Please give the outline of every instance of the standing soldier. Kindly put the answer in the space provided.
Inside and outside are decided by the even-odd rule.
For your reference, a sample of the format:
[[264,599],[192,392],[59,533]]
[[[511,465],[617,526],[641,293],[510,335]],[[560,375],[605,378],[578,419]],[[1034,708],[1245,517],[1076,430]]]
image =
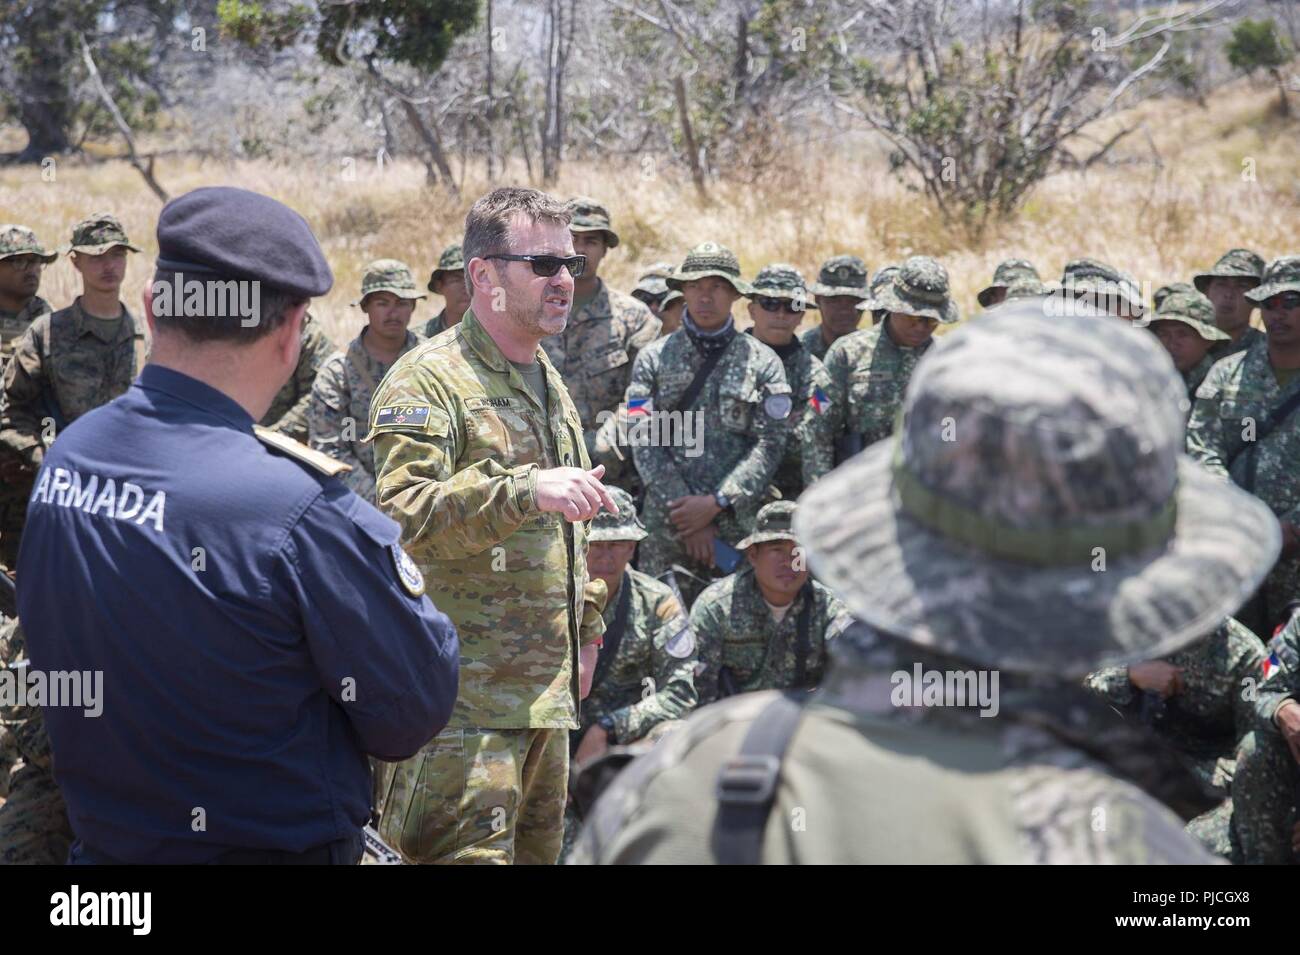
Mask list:
[[748,562],[733,574],[708,586],[694,604],[690,620],[699,644],[700,672],[696,682],[701,706],[731,695],[769,689],[812,689],[820,683],[826,664],[828,644],[853,621],[844,606],[824,585],[810,578],[805,557],[791,526],[797,506],[791,501],[777,501],[764,506],[757,516],[754,532],[738,544]]
[[1209,271],[1197,274],[1193,279],[1196,290],[1205,295],[1214,304],[1216,325],[1230,337],[1230,341],[1217,344],[1211,354],[1217,360],[1247,349],[1256,341],[1264,337],[1264,333],[1250,325],[1251,314],[1256,305],[1246,294],[1260,284],[1265,270],[1265,260],[1252,250],[1238,248],[1230,250],[1222,256]]
[[17,341],[36,317],[51,310],[47,302],[38,295],[43,267],[57,259],[57,252],[46,251],[31,230],[21,225],[0,225],[0,373],[12,353]]
[[1245,295],[1260,306],[1267,331],[1245,349],[1215,363],[1197,391],[1187,434],[1188,451],[1195,459],[1267,503],[1282,524],[1282,556],[1258,594],[1236,616],[1264,640],[1283,619],[1286,606],[1300,595],[1300,485],[1295,476],[1300,453],[1300,316],[1300,255],[1279,258],[1268,266],[1262,284]]
[[[636,361],[627,395],[628,410],[679,432],[671,441],[634,441],[634,460],[646,488],[643,516],[650,535],[641,547],[640,568],[655,577],[679,564],[700,580],[732,572],[740,559],[733,545],[748,533],[786,449],[792,398],[779,357],[750,335],[738,335],[730,311],[735,302],[750,291],[732,251],[709,241],[689,251],[680,270],[668,279],[669,286],[682,292],[686,301],[682,329],[646,348]],[[688,606],[701,587],[689,577],[681,583]]]
[[267,412],[258,424],[305,445],[309,440],[308,414],[312,398],[312,388],[320,369],[328,357],[335,352],[335,347],[319,323],[308,313],[305,318],[302,328],[298,361],[293,374],[277,394]]
[[637,284],[630,294],[647,306],[654,315],[662,320],[661,306],[669,291],[666,281],[667,277],[672,274],[674,267],[671,263],[661,262],[652,265],[639,276]]
[[463,252],[460,243],[446,247],[440,255],[437,268],[432,272],[427,288],[444,299],[444,308],[426,323],[422,331],[424,337],[431,338],[458,323],[469,306],[470,300],[465,278]]
[[[792,265],[774,264],[762,268],[751,285],[749,313],[754,325],[747,331],[774,351],[780,357],[791,392],[792,404],[786,450],[772,482],[784,498],[793,501],[812,483],[833,468],[833,447],[826,423],[831,381],[823,365],[793,333],[808,306],[808,292],[802,275]],[[838,294],[838,299],[849,299],[856,308],[856,299]],[[818,296],[818,302],[829,300],[827,296]]]
[[363,275],[359,305],[369,321],[345,352],[335,353],[323,364],[314,384],[308,421],[311,447],[349,465],[351,470],[340,475],[344,484],[373,504],[375,500],[373,447],[362,440],[368,427],[371,397],[394,361],[422,339],[409,329],[415,302],[426,297],[416,289],[411,268],[398,260],[382,259],[369,263]]
[[832,343],[856,330],[861,319],[860,307],[868,298],[868,269],[862,259],[849,255],[839,255],[827,260],[821,267],[817,283],[812,287],[820,317],[820,323],[802,333],[800,340],[806,350],[820,361],[824,360],[827,351]]
[[[4,406],[0,421],[0,455],[10,460],[12,487],[22,490],[24,503],[50,443],[76,418],[124,393],[143,366],[147,348],[144,326],[119,299],[128,252],[138,252],[115,217],[101,212],[75,225],[70,246],[71,261],[81,276],[82,292],[69,307],[37,317],[20,337],[4,370]],[[5,535],[0,542],[0,562],[11,568],[15,566],[26,505],[14,503],[7,511]]]
[[1158,287],[1153,294],[1153,303],[1156,310],[1158,310],[1165,299],[1176,293],[1194,293],[1198,291],[1191,283],[1175,282]]
[[659,316],[662,322],[661,337],[666,337],[681,328],[681,317],[685,308],[685,300],[680,290],[670,289],[662,301]]
[[1166,349],[1187,386],[1190,415],[1191,400],[1216,360],[1210,353],[1215,344],[1229,340],[1229,336],[1215,325],[1213,305],[1205,296],[1194,290],[1186,292],[1171,292],[1159,298],[1157,309],[1148,326]]
[[885,289],[889,288],[892,284],[899,271],[899,266],[893,265],[888,265],[878,270],[871,280],[868,291],[868,298],[859,303],[857,307],[860,312],[870,311],[873,325],[878,325],[888,317],[888,310],[879,306],[876,302],[877,296]]
[[1032,287],[1032,283],[1038,283],[1041,287],[1041,278],[1032,263],[1024,259],[1008,259],[999,263],[995,270],[991,284],[980,291],[977,296],[978,302],[983,309],[990,309],[1007,300],[1010,286]]
[[1106,263],[1090,258],[1069,261],[1064,268],[1060,285],[1055,291],[1061,295],[1064,302],[1076,300],[1117,317],[1136,322],[1144,316],[1145,309],[1140,290],[1132,276]]
[[588,581],[586,524],[601,508],[616,509],[601,481],[602,468],[590,468],[579,416],[560,376],[539,345],[543,338],[564,331],[583,259],[573,254],[569,209],[544,192],[502,187],[477,200],[467,215],[464,252],[472,287],[471,306],[457,325],[398,358],[373,398],[369,439],[374,441],[378,503],[403,527],[403,538],[438,603],[458,627],[461,653],[460,690],[449,726],[395,770],[380,821],[381,834],[411,862],[554,864],[560,852],[569,762],[568,730],[576,730],[583,680],[590,682],[603,625],[604,584]]
[[933,342],[933,334],[938,325],[958,322],[958,311],[950,296],[948,276],[943,266],[931,257],[913,256],[904,262],[891,282],[874,293],[871,305],[888,313],[888,318],[879,326],[856,332],[835,343],[828,352],[825,364],[831,379],[830,407],[826,422],[834,443],[837,464],[892,433],[895,415],[916,364]]
[[[1275,519],[1258,501],[1199,469],[1182,454],[1182,384],[1151,337],[1094,316],[1031,320],[1042,308],[1028,302],[1004,308],[945,337],[913,378],[897,440],[876,444],[808,490],[799,504],[794,530],[808,549],[812,569],[859,619],[830,644],[831,663],[821,687],[808,699],[774,693],[746,694],[702,708],[681,728],[622,772],[588,816],[573,861],[607,863],[1206,863],[1213,858],[1182,831],[1181,820],[1114,770],[1088,730],[1087,693],[1073,682],[1099,667],[1172,653],[1198,639],[1265,575],[1280,543]],[[1105,572],[1098,572],[1097,548],[1105,550]]]
[[586,256],[585,270],[574,282],[573,310],[567,326],[561,333],[542,341],[548,357],[561,374],[579,413],[589,454],[594,451],[597,428],[616,410],[626,390],[637,354],[658,337],[661,324],[644,304],[629,295],[609,288],[597,272],[608,250],[619,246],[619,236],[612,230],[608,211],[592,199],[576,198],[567,202],[573,219],[570,228],[575,253]]

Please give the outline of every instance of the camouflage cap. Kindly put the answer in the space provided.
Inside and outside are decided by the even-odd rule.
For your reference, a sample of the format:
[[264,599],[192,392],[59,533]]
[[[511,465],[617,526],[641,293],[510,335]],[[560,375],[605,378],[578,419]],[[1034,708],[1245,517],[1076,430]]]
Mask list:
[[959,320],[958,311],[949,294],[949,282],[947,272],[937,260],[927,256],[913,256],[902,263],[891,282],[872,295],[873,307],[887,311],[932,318],[944,324],[953,324]]
[[1278,522],[1264,503],[1195,463],[1184,454],[1186,387],[1160,343],[1128,323],[1068,313],[1050,321],[1025,321],[1042,313],[1039,303],[1023,302],[1004,306],[938,340],[910,378],[896,434],[857,455],[803,492],[794,526],[815,574],[866,624],[915,645],[992,667],[1072,679],[1103,665],[1158,658],[1205,636],[1250,595],[1273,566],[1282,542]]
[[977,299],[980,306],[988,309],[992,293],[999,288],[1009,289],[1013,283],[1019,284],[1022,288],[1031,287],[1034,281],[1042,288],[1041,278],[1033,264],[1024,259],[1009,259],[1000,262],[995,269],[992,282],[978,293]]
[[1176,282],[1162,286],[1155,291],[1153,295],[1153,302],[1156,309],[1159,309],[1164,299],[1172,294],[1179,293],[1193,293],[1198,291],[1192,284],[1181,282]]
[[0,225],[0,260],[21,255],[35,255],[48,265],[58,257],[58,251],[47,251],[41,244],[33,231],[24,226],[13,224]]
[[1022,299],[1040,297],[1048,294],[1048,288],[1040,279],[1035,276],[1024,275],[1013,279],[1007,284],[1004,302],[1010,302]]
[[1259,286],[1245,293],[1246,298],[1257,303],[1261,303],[1276,294],[1287,291],[1300,291],[1300,256],[1286,256],[1277,259],[1270,263],[1264,272]]
[[1265,270],[1265,261],[1259,254],[1247,249],[1235,248],[1222,255],[1210,270],[1198,274],[1193,277],[1193,282],[1197,291],[1206,292],[1210,280],[1216,277],[1253,279],[1257,285],[1261,280]]
[[684,298],[683,294],[677,290],[669,290],[660,303],[661,310],[677,300],[683,300]]
[[1059,291],[1078,297],[1086,296],[1101,308],[1105,308],[1106,301],[1114,299],[1121,310],[1131,317],[1140,318],[1146,310],[1136,281],[1132,276],[1098,260],[1085,258],[1070,261],[1064,268]]
[[749,285],[748,298],[766,297],[779,298],[799,303],[806,309],[816,308],[805,279],[795,266],[783,263],[773,263],[763,267]]
[[109,213],[97,213],[75,224],[67,251],[75,251],[89,255],[97,255],[102,254],[117,246],[122,246],[134,252],[141,252],[139,248],[129,242],[128,238],[118,219]]
[[639,280],[643,281],[647,279],[653,278],[665,280],[675,272],[675,264],[668,262],[658,262],[653,264],[640,274]]
[[1220,341],[1231,340],[1231,336],[1219,329],[1216,323],[1214,305],[1207,297],[1194,289],[1185,292],[1179,291],[1171,292],[1162,298],[1148,324],[1164,321],[1175,321],[1189,326],[1207,341]]
[[753,532],[736,544],[737,549],[743,551],[756,544],[777,540],[797,541],[792,525],[796,509],[796,502],[787,500],[778,500],[765,505],[759,511],[756,517]]
[[823,263],[820,269],[817,282],[812,285],[811,290],[815,295],[830,296],[849,296],[864,300],[869,297],[868,286],[868,270],[865,262],[856,256],[846,255],[839,255],[829,259]]
[[639,541],[647,537],[648,533],[638,515],[634,501],[627,491],[615,485],[606,485],[606,489],[618,508],[618,515],[602,509],[592,520],[587,537],[590,542],[613,541]]
[[887,265],[876,272],[870,281],[868,297],[856,306],[858,310],[868,310],[877,311],[881,310],[876,301],[878,294],[884,289],[890,286],[899,272],[899,267],[895,265]]
[[380,292],[389,292],[401,299],[410,300],[425,299],[425,295],[417,290],[412,270],[403,262],[391,259],[379,259],[368,264],[363,274],[361,285],[361,298],[353,305],[361,305],[369,294]]
[[688,252],[681,267],[665,280],[670,289],[680,290],[685,283],[712,276],[727,280],[739,295],[747,295],[750,287],[741,277],[738,259],[731,250],[717,243],[709,241],[696,246]]
[[648,276],[641,279],[633,289],[631,294],[639,298],[643,296],[656,299],[666,294],[669,290],[666,282],[663,278]]
[[575,197],[568,200],[567,204],[572,216],[569,228],[571,232],[587,232],[600,231],[605,233],[607,246],[611,248],[617,247],[621,240],[611,227],[611,222],[608,210],[596,200],[584,197]]
[[440,255],[437,268],[432,271],[427,287],[429,291],[437,292],[435,285],[442,274],[457,271],[463,271],[465,266],[461,244],[457,243],[446,247]]

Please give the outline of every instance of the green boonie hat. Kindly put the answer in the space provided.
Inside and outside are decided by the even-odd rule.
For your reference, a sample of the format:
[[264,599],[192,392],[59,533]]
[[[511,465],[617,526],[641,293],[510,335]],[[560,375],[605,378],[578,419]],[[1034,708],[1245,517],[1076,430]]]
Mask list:
[[463,271],[465,266],[461,244],[457,243],[447,246],[440,255],[437,268],[432,271],[427,287],[429,291],[436,292],[435,285],[442,274],[455,271]]
[[669,290],[660,303],[660,308],[662,309],[677,300],[685,298],[679,290]]
[[1281,530],[1268,505],[1192,461],[1184,451],[1186,386],[1159,342],[1130,323],[1068,313],[1040,322],[1043,305],[1028,300],[1000,307],[936,340],[910,378],[895,435],[869,447],[803,491],[793,525],[814,573],[866,625],[910,644],[988,666],[1070,681],[1101,666],[1158,658],[1203,638],[1241,605],[1270,571],[1280,550]]
[[79,222],[73,229],[71,241],[67,249],[89,255],[97,255],[102,254],[117,246],[123,246],[136,253],[141,251],[138,247],[130,243],[125,232],[118,219],[109,213],[97,213]]
[[840,255],[830,258],[821,265],[817,282],[810,287],[813,294],[824,296],[850,296],[863,300],[869,298],[868,285],[868,270],[865,262],[856,256]]
[[618,236],[611,227],[611,222],[608,210],[594,199],[583,197],[576,197],[569,199],[567,205],[572,217],[569,227],[571,232],[587,232],[600,231],[606,233],[606,242],[609,248],[617,247],[620,241]]
[[647,537],[648,533],[638,515],[633,499],[627,491],[614,485],[607,485],[606,489],[618,508],[618,515],[603,509],[593,518],[587,536],[590,542],[612,541],[640,541]]
[[1150,318],[1149,325],[1161,321],[1175,321],[1189,326],[1207,341],[1228,341],[1232,337],[1218,328],[1215,319],[1215,307],[1207,297],[1193,289],[1185,292],[1179,291],[1171,292],[1161,299],[1155,314]]
[[1156,309],[1158,310],[1163,302],[1169,295],[1179,293],[1195,293],[1198,291],[1192,284],[1181,282],[1176,282],[1162,286],[1155,291],[1153,295],[1153,302]]
[[753,532],[736,544],[737,549],[743,551],[756,544],[776,540],[784,540],[797,541],[792,525],[796,508],[796,502],[785,500],[779,500],[763,506],[756,516]]
[[679,270],[667,277],[666,282],[670,289],[680,290],[683,284],[712,276],[721,278],[729,282],[737,293],[743,296],[749,294],[749,286],[740,276],[739,260],[731,250],[717,243],[709,241],[696,246],[688,252]]
[[58,251],[49,252],[41,245],[34,232],[27,227],[15,224],[0,225],[0,260],[21,255],[35,255],[48,265],[58,257]]
[[1027,278],[1042,285],[1040,276],[1033,264],[1024,259],[1008,259],[999,263],[994,272],[992,283],[978,293],[977,300],[981,307],[987,308],[993,292],[1000,288],[1009,288],[1014,283],[1020,282],[1022,286]]
[[1205,293],[1211,279],[1216,277],[1235,278],[1242,277],[1252,279],[1258,284],[1262,279],[1265,269],[1265,260],[1258,254],[1248,249],[1234,248],[1223,255],[1209,271],[1197,274],[1192,279],[1197,291]]
[[793,265],[782,263],[775,263],[764,266],[749,285],[748,298],[769,297],[778,298],[802,304],[805,309],[813,309],[817,307],[813,300],[803,276]]
[[913,256],[902,263],[891,282],[872,295],[873,308],[912,315],[932,318],[944,324],[952,324],[959,321],[959,313],[949,294],[949,282],[947,272],[937,260],[927,256]]
[[633,289],[632,294],[634,295],[641,294],[653,298],[658,298],[664,295],[669,291],[666,281],[661,278],[651,276],[642,278]]
[[1259,286],[1245,293],[1246,298],[1257,303],[1261,303],[1276,294],[1287,291],[1300,291],[1300,256],[1286,256],[1277,259],[1270,263],[1264,272]]
[[403,262],[391,259],[380,259],[370,263],[364,271],[361,286],[361,298],[353,305],[359,305],[371,294],[379,292],[389,292],[404,300],[415,300],[427,298],[424,294],[417,290],[411,269]]
[[881,311],[875,299],[881,291],[890,286],[899,271],[899,267],[895,265],[887,265],[876,272],[870,281],[868,298],[865,299],[856,306],[858,310]]
[[647,279],[653,278],[665,280],[675,272],[675,264],[668,262],[658,262],[653,264],[640,274],[639,280],[643,281]]
[[1064,268],[1059,291],[1069,293],[1076,297],[1089,296],[1095,300],[1116,297],[1120,299],[1131,317],[1140,318],[1146,310],[1137,283],[1132,276],[1098,260],[1084,258],[1070,261]]
[[1038,277],[1025,275],[1013,279],[1005,286],[1006,290],[1004,303],[1027,298],[1035,298],[1044,296],[1049,293],[1047,287]]

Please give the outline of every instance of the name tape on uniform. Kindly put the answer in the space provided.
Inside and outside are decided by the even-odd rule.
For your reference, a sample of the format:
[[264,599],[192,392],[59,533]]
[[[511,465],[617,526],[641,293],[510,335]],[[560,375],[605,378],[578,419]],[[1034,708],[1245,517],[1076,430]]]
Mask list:
[[56,468],[43,468],[29,502],[77,509],[92,516],[103,516],[142,525],[149,521],[158,533],[164,532],[166,493],[160,490],[151,493],[135,483],[123,480],[120,485],[113,479],[92,474],[85,479],[79,471]]

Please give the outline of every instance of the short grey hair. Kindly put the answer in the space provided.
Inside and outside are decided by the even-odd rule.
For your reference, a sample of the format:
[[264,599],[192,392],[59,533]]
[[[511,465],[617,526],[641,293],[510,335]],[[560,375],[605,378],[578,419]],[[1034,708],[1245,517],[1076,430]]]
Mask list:
[[571,223],[572,214],[567,204],[547,193],[531,188],[510,186],[497,188],[476,200],[466,216],[466,228],[462,246],[464,260],[466,264],[465,279],[467,289],[472,295],[473,289],[468,267],[470,259],[508,252],[510,244],[510,231],[516,216],[522,215],[533,223],[540,222],[566,227]]

